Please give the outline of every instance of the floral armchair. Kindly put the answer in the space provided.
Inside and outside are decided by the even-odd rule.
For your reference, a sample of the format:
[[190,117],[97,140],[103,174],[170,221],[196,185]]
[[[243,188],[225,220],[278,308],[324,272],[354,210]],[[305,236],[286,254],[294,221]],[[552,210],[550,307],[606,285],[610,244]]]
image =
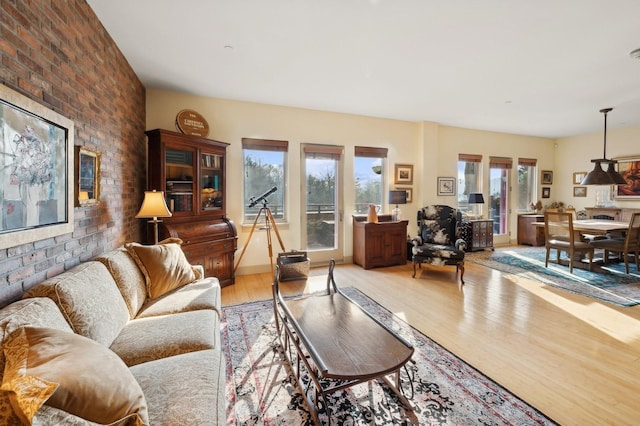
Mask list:
[[418,235],[412,239],[412,250],[413,278],[416,274],[416,266],[425,263],[437,266],[456,265],[456,272],[460,270],[460,280],[463,285],[465,248],[467,244],[462,237],[462,216],[460,210],[444,205],[431,205],[422,208],[417,212]]

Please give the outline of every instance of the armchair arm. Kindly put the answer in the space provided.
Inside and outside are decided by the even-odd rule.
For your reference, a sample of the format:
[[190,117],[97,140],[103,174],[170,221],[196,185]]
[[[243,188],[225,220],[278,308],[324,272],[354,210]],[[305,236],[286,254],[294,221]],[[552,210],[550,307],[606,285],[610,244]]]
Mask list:
[[423,241],[421,237],[422,236],[416,236],[411,239],[411,243],[412,243],[414,247],[423,245]]
[[461,239],[457,239],[455,243],[455,247],[458,251],[459,250],[465,251],[467,247],[467,243],[464,239],[460,238]]

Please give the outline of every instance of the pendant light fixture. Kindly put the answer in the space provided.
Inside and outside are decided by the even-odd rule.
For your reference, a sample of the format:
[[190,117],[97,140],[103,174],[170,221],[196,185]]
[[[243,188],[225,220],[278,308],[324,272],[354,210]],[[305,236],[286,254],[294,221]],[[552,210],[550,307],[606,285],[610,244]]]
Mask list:
[[[619,173],[615,171],[616,160],[607,159],[606,154],[607,121],[607,114],[614,108],[606,108],[599,111],[604,114],[604,143],[603,158],[590,160],[595,163],[594,170],[588,173],[586,177],[582,180],[581,185],[612,185],[625,184],[627,183],[623,177]],[[602,168],[603,163],[608,165],[606,173]]]

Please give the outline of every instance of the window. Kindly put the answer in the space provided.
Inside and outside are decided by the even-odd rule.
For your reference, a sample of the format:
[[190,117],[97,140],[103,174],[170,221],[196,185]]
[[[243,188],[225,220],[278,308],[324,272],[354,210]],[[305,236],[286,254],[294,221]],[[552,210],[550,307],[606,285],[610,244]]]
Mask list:
[[537,196],[536,191],[537,161],[536,159],[524,158],[518,158],[517,176],[518,180],[517,185],[517,212],[525,212],[530,210],[530,203],[536,203]]
[[367,213],[368,205],[371,204],[382,206],[384,198],[384,183],[383,179],[386,175],[385,168],[385,164],[388,150],[385,148],[376,148],[356,146],[355,149],[354,170],[355,190],[355,212],[359,214]]
[[489,162],[489,171],[490,175],[489,184],[489,219],[492,219],[494,223],[493,229],[495,234],[502,235],[508,235],[509,191],[509,171],[512,167],[512,159],[505,157],[490,157]]
[[[284,141],[244,138],[242,140],[244,163],[244,222],[254,222],[257,215],[266,202],[275,220],[283,222],[286,218],[285,192],[286,164],[286,156],[288,148],[288,142]],[[278,188],[254,206],[249,207],[252,202],[274,188]]]
[[[481,192],[481,166],[482,156],[480,155],[464,154],[459,154],[458,165],[458,207],[461,211],[466,213],[475,214],[473,210],[475,206],[468,203],[468,198],[470,193],[476,193]],[[481,205],[478,209],[482,209]]]

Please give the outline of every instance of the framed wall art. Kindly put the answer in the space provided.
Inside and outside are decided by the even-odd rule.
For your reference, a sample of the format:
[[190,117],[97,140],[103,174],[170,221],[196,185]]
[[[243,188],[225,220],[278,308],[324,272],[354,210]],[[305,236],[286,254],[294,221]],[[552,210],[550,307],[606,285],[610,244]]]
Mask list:
[[588,172],[574,172],[573,175],[573,184],[576,185],[580,185],[583,179],[586,177],[587,173]]
[[455,177],[437,177],[437,194],[440,196],[455,196],[456,194],[455,181]]
[[91,206],[99,204],[100,200],[100,162],[101,154],[97,152],[84,147],[77,146],[75,160],[75,173],[76,181],[74,197],[76,206]]
[[576,197],[586,197],[587,195],[587,187],[585,186],[577,186],[573,188],[573,196]]
[[409,164],[395,164],[395,184],[400,184],[413,185],[413,165]]
[[616,185],[615,197],[620,200],[629,199],[640,199],[640,156],[635,157],[617,158],[617,170],[627,183],[626,185]]
[[541,173],[541,180],[542,184],[548,185],[553,183],[553,173],[552,171],[544,170]]
[[550,198],[550,187],[543,187],[542,190],[542,198]]
[[411,203],[412,201],[412,188],[410,187],[397,187],[394,189],[398,190],[402,190],[406,191],[406,203]]
[[0,83],[0,249],[11,247],[72,232],[74,228],[73,205],[74,188],[73,183],[74,152],[73,147],[74,125],[72,121]]

